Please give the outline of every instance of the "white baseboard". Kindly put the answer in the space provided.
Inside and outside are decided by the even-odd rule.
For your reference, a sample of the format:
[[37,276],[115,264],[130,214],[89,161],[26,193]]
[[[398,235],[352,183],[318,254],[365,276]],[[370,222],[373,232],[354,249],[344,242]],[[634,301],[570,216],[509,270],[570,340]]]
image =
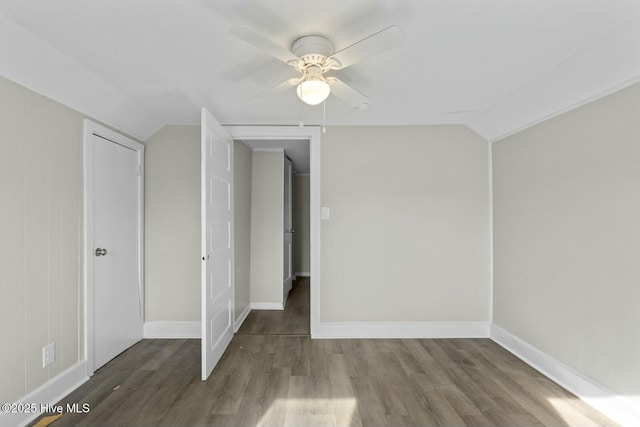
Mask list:
[[310,272],[298,272],[293,275],[297,278],[298,277],[309,277],[311,276]]
[[253,310],[283,310],[285,306],[281,303],[268,303],[256,302],[252,302],[249,307]]
[[33,413],[0,413],[0,427],[9,427],[22,426],[26,425],[42,414],[40,405],[54,405],[80,386],[88,380],[86,361],[80,361],[33,391],[15,403],[27,405],[36,405],[37,412]]
[[238,331],[244,322],[251,311],[251,306],[247,305],[240,315],[238,319],[234,322],[234,333]]
[[624,426],[640,426],[640,408],[628,399],[619,395],[577,371],[538,349],[516,336],[492,323],[491,328],[491,339],[522,360],[537,370],[616,422]]
[[197,339],[201,338],[201,322],[195,321],[189,322],[144,322],[143,338],[148,339]]
[[320,322],[314,330],[312,338],[330,339],[335,338],[489,338],[489,324],[485,322],[340,322],[334,323]]

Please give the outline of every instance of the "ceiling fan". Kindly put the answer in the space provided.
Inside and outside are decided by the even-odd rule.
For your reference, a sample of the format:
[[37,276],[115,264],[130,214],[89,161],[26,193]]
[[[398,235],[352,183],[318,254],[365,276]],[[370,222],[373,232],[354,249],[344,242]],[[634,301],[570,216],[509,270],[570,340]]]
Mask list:
[[398,26],[390,26],[339,51],[335,52],[333,44],[328,38],[316,35],[309,35],[298,38],[292,45],[290,50],[285,49],[257,33],[245,27],[235,27],[230,29],[230,33],[239,39],[293,67],[301,75],[287,80],[263,93],[273,93],[295,87],[298,97],[307,104],[314,105],[321,104],[331,93],[335,96],[352,107],[360,110],[368,107],[369,101],[366,96],[334,76],[324,75],[330,71],[341,70],[362,60],[395,48],[403,43],[405,39],[404,33]]

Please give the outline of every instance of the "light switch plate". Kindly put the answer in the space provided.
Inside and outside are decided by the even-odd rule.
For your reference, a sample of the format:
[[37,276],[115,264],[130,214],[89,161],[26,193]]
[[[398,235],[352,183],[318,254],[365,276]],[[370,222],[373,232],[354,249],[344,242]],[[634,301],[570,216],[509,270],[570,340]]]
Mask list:
[[321,212],[321,219],[324,220],[329,220],[330,218],[330,208],[328,207],[322,207]]

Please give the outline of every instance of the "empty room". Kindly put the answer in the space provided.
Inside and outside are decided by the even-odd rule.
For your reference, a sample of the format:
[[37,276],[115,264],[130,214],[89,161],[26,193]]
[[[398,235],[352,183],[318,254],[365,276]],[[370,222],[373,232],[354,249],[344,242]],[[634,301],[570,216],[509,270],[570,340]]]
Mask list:
[[34,1],[0,0],[0,406],[0,426],[640,426],[640,4],[635,0],[484,0],[334,0]]

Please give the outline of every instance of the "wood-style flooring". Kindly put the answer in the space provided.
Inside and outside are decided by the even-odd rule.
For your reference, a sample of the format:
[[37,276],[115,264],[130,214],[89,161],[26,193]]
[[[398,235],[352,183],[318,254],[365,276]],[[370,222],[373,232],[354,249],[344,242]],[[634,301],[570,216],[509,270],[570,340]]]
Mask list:
[[255,325],[247,324],[244,333],[236,335],[210,378],[203,383],[200,379],[200,340],[143,340],[97,371],[90,380],[60,403],[89,403],[91,411],[85,414],[66,414],[51,427],[74,426],[337,426],[610,426],[615,424],[575,397],[488,339],[313,340],[303,334],[287,334],[283,327],[263,328],[279,332],[275,335],[259,334],[259,316],[254,316]]
[[309,283],[310,281],[308,277],[302,277],[292,283],[293,285],[288,297],[284,310],[255,310],[250,313],[237,333],[243,335],[247,334],[256,335],[310,335],[310,298]]

